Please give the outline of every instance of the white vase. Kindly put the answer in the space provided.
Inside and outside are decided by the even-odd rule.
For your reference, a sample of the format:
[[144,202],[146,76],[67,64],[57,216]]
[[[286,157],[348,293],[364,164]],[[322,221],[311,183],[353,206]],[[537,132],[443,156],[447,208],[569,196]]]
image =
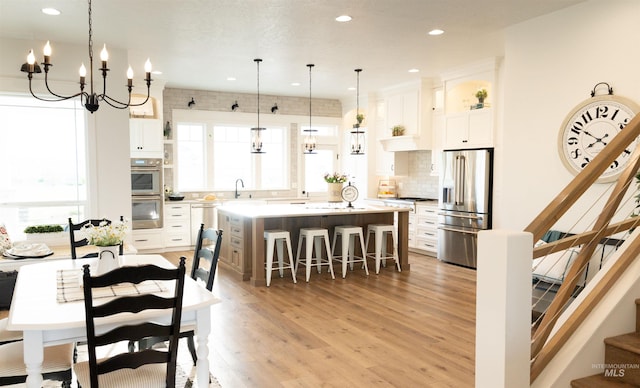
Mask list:
[[114,246],[99,246],[99,251],[97,271],[97,275],[102,275],[110,271],[120,267],[119,251],[120,247],[118,244]]
[[343,183],[328,183],[328,202],[342,202],[342,198],[341,193],[343,187]]

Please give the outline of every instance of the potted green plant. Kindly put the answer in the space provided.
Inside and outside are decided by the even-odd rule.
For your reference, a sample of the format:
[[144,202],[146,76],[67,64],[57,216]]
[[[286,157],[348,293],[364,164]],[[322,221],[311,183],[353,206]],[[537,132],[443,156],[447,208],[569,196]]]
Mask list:
[[363,123],[365,117],[364,114],[360,113],[356,115],[356,119],[358,124],[362,124],[362,121]]
[[396,125],[392,127],[392,136],[400,136],[404,135],[405,129],[406,128],[402,125]]
[[485,99],[487,98],[488,94],[487,90],[485,88],[481,88],[475,93],[475,97],[478,99],[478,103],[481,104],[483,104]]

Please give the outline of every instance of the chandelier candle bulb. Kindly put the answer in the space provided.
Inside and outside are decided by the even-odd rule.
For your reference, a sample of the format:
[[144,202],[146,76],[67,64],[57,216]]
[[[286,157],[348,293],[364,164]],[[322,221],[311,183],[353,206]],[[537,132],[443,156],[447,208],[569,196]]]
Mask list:
[[149,83],[151,80],[151,76],[152,66],[149,58],[148,58],[145,63],[146,81]]
[[80,69],[79,67],[79,72],[80,80],[81,90],[83,89],[85,84],[86,70],[84,63],[82,63]]
[[129,66],[127,72],[128,83],[128,87],[131,88],[133,86],[132,83],[133,75],[133,71],[131,67],[132,66]]
[[102,68],[103,70],[107,69],[108,53],[107,49],[106,48],[106,43],[103,47],[103,48],[101,51],[100,56],[102,63]]
[[31,49],[27,57],[28,68],[29,74],[32,74],[34,72],[35,62],[35,57],[33,53],[33,50]]
[[49,63],[50,65],[50,58],[52,51],[49,40],[47,42],[44,47],[43,51],[44,55],[44,63],[48,65]]

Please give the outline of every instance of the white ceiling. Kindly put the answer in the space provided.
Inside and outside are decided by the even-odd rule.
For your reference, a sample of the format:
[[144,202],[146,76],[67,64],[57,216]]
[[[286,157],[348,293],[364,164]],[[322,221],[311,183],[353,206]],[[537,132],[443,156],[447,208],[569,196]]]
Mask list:
[[[585,0],[233,0],[93,0],[93,29],[96,58],[102,44],[129,49],[130,64],[141,66],[148,56],[156,69],[164,73],[153,77],[166,80],[166,87],[256,93],[256,67],[253,58],[263,58],[260,68],[260,93],[293,96],[309,96],[309,63],[313,63],[313,97],[352,99],[355,92],[346,90],[356,84],[355,68],[363,68],[360,78],[361,94],[424,77],[438,76],[442,72],[468,63],[503,54],[502,30],[508,26],[579,3]],[[32,40],[86,44],[88,35],[87,4],[86,0],[0,0],[0,36]],[[45,7],[55,7],[63,13],[56,17],[46,16],[39,11]],[[337,23],[334,18],[345,13],[353,17],[350,23]],[[433,37],[426,33],[435,28],[446,30],[444,35]],[[33,47],[39,61],[42,49]],[[420,73],[408,73],[409,68],[418,68]],[[236,77],[237,81],[227,81],[230,76]],[[88,58],[78,58],[78,62],[86,62]],[[291,82],[299,82],[301,86],[291,86]]]

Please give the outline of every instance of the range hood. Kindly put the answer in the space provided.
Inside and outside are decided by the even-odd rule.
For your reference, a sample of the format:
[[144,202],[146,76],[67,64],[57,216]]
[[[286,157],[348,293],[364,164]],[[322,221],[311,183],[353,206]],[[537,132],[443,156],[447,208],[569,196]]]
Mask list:
[[389,152],[404,151],[427,150],[429,149],[421,141],[420,137],[416,135],[407,135],[403,136],[396,136],[388,138],[384,138],[379,140],[383,147],[384,151]]

